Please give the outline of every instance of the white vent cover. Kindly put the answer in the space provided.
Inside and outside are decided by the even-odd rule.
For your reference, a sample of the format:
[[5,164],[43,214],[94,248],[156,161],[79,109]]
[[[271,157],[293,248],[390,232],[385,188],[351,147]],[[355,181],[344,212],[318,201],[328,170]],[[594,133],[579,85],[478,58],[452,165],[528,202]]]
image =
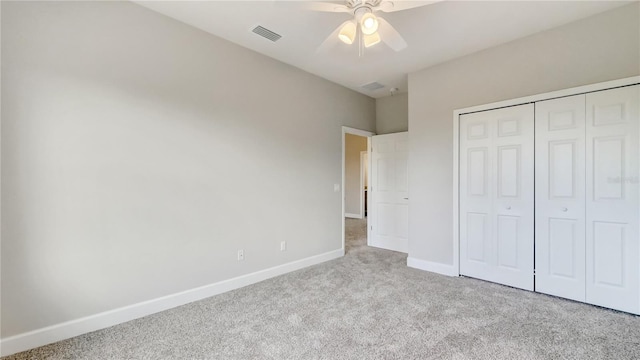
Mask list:
[[279,40],[282,36],[272,31],[261,26],[256,26],[252,31],[252,32],[265,38],[273,42],[275,42]]
[[364,90],[372,91],[380,89],[385,87],[384,85],[377,82],[372,82],[361,86],[361,88],[366,89]]

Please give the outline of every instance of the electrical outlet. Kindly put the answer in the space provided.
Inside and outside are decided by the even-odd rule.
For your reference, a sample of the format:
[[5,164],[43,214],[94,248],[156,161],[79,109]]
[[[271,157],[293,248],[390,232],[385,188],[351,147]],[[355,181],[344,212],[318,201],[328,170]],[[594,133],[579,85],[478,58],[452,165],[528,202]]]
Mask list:
[[285,251],[286,249],[286,241],[282,241],[280,244],[280,251]]
[[242,250],[238,250],[237,257],[238,261],[243,261],[244,259],[244,251]]

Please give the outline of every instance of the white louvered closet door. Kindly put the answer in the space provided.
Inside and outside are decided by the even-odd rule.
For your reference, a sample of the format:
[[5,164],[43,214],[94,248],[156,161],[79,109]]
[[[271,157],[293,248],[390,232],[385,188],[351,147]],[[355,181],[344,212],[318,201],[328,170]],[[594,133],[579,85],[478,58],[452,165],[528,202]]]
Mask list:
[[586,94],[586,260],[586,302],[598,305],[635,313],[640,313],[640,183],[640,148],[639,144],[640,132],[640,85],[631,86]]
[[535,105],[535,144],[536,148],[535,191],[535,260],[536,266],[535,291],[585,302],[585,105],[585,94],[574,96],[538,102]]
[[534,104],[526,104],[518,106],[462,115],[460,117],[460,274],[533,291],[534,210]]

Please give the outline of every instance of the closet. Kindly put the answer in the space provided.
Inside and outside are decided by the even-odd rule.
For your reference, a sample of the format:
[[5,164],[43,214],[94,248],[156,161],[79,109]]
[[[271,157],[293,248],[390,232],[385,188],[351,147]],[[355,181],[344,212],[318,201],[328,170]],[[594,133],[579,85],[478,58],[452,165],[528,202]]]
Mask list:
[[592,91],[554,93],[546,99],[541,95],[526,103],[486,110],[458,112],[458,212],[459,274],[633,313],[640,314],[640,88],[636,77],[633,84]]

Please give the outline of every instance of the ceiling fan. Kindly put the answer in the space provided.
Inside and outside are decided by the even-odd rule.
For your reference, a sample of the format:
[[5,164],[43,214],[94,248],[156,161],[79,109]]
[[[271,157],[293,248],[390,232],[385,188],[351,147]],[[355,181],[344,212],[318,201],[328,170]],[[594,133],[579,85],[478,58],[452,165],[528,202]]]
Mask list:
[[336,38],[347,44],[353,44],[357,40],[360,47],[370,48],[382,41],[395,51],[400,51],[407,47],[407,43],[394,27],[382,17],[375,15],[378,11],[387,13],[405,10],[431,4],[439,1],[411,1],[373,0],[348,0],[343,4],[324,2],[305,2],[307,9],[315,11],[353,14],[353,18],[346,21],[336,28],[323,43],[319,46],[318,51],[322,50],[334,43]]

